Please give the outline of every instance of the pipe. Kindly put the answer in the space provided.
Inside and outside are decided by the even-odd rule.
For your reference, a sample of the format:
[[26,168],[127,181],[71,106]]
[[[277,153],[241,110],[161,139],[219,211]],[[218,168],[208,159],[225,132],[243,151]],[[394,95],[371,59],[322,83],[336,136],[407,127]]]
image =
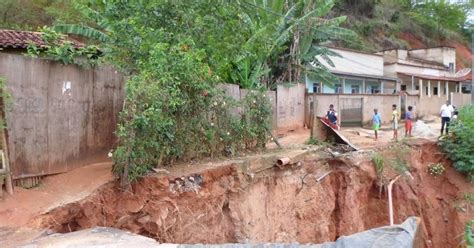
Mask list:
[[290,163],[290,158],[288,157],[283,157],[285,158],[281,158],[277,159],[277,166],[280,167],[284,166]]
[[400,177],[400,175],[398,175],[395,179],[391,180],[388,185],[388,194],[389,206],[389,210],[390,226],[393,226],[394,224],[393,208],[392,195],[392,187],[396,180],[397,181]]

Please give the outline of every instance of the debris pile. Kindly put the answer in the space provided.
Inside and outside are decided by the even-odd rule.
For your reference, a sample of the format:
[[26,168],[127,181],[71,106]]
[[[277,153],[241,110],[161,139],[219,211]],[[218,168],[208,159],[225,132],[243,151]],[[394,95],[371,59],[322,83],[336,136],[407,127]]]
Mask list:
[[174,194],[180,194],[186,192],[193,192],[198,193],[199,189],[200,189],[203,182],[203,178],[202,175],[197,174],[192,176],[177,178],[174,182],[169,184],[169,191]]
[[421,120],[417,120],[413,128],[413,135],[417,137],[426,138],[436,138],[438,137],[438,133],[432,129],[422,121]]

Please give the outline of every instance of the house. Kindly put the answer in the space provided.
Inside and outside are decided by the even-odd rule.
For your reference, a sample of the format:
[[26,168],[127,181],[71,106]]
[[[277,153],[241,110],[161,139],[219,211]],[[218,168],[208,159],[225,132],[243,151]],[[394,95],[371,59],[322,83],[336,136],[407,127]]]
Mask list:
[[394,49],[373,53],[368,53],[340,48],[330,48],[331,51],[338,53],[341,57],[331,56],[334,67],[320,60],[335,75],[339,78],[339,82],[334,84],[318,81],[306,76],[305,80],[306,88],[309,98],[307,109],[314,111],[318,115],[324,115],[329,104],[334,104],[339,113],[342,126],[359,125],[370,122],[373,108],[377,108],[382,116],[382,120],[387,123],[391,118],[391,106],[396,103],[402,117],[408,106],[413,106],[417,116],[421,117],[425,115],[437,115],[442,104],[449,100],[456,106],[463,106],[471,102],[469,93],[471,89],[470,76],[470,69],[465,69],[456,73],[456,52],[454,47],[436,47],[432,48],[407,50],[403,49]]
[[399,97],[400,83],[398,78],[384,75],[384,64],[383,55],[364,52],[341,48],[328,48],[332,51],[337,53],[342,57],[331,56],[330,58],[334,65],[334,68],[322,59],[319,60],[327,67],[330,68],[331,72],[339,78],[339,82],[334,84],[315,80],[306,75],[306,87],[310,100],[309,98],[307,109],[314,111],[318,116],[325,115],[329,105],[332,103],[340,114],[340,121],[342,126],[359,125],[370,122],[372,117],[373,109],[378,108],[383,120],[389,122],[391,111],[390,109],[392,104],[399,104]]
[[[454,103],[456,101],[462,105],[467,104],[463,101],[459,101],[459,98],[466,98],[462,93],[463,84],[466,80],[466,76],[470,74],[470,70],[466,69],[456,73],[456,52],[455,48],[442,46],[430,48],[406,50],[404,49],[395,49],[382,51],[377,53],[383,56],[384,62],[384,75],[400,78],[400,91],[407,93],[401,97],[402,113],[407,105],[411,105],[415,107],[415,111],[420,115],[427,115],[438,114],[440,106],[448,100]],[[470,88],[465,86],[463,91],[467,91]]]
[[382,55],[369,53],[341,48],[330,48],[331,51],[338,53],[342,57],[331,56],[330,58],[334,65],[334,68],[322,59],[319,59],[325,66],[329,68],[331,72],[339,78],[339,83],[334,84],[313,80],[309,77],[306,77],[306,82],[308,93],[337,94],[392,94],[397,92],[398,79],[395,77],[386,77],[384,74],[384,61]]
[[[5,135],[8,139],[2,146],[7,152],[10,164],[10,172],[16,182],[20,184],[26,183],[31,186],[38,182],[42,176],[64,172],[85,164],[100,160],[104,160],[108,151],[113,145],[115,141],[114,131],[118,121],[118,114],[121,110],[124,96],[123,85],[123,76],[111,67],[107,66],[96,68],[85,68],[75,65],[64,65],[56,61],[42,58],[32,58],[24,56],[29,42],[33,42],[40,47],[44,44],[41,33],[24,31],[0,30],[0,78],[5,79],[7,92],[11,95],[11,107],[6,110],[5,116],[7,127]],[[83,45],[79,42],[73,41],[74,46],[79,47]]]

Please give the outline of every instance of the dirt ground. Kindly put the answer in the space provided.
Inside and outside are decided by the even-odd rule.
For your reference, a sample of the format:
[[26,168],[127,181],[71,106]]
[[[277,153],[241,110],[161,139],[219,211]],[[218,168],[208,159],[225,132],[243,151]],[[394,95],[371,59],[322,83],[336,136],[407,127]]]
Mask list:
[[63,205],[70,202],[79,200],[87,196],[97,188],[113,179],[111,171],[112,161],[91,164],[65,173],[47,177],[43,179],[39,186],[29,189],[24,189],[20,187],[15,187],[13,196],[9,196],[8,194],[4,194],[5,198],[0,198],[0,227],[19,227],[23,226],[33,217],[52,208]]
[[[247,243],[280,242],[320,243],[334,240],[338,237],[388,224],[387,193],[378,187],[378,179],[370,158],[370,152],[349,154],[339,158],[331,158],[322,151],[308,154],[299,166],[264,171],[254,174],[240,171],[233,164],[207,169],[198,173],[183,175],[179,178],[172,176],[148,176],[136,183],[129,192],[120,190],[114,182],[110,182],[85,199],[64,205],[36,218],[29,225],[53,230],[57,232],[68,232],[96,226],[106,226],[118,228],[154,238],[160,242],[181,243],[219,243],[236,242]],[[459,242],[465,221],[474,218],[474,210],[467,208],[463,210],[454,207],[466,192],[474,192],[474,186],[453,169],[434,143],[426,140],[413,139],[408,142],[411,149],[406,154],[410,162],[410,171],[414,178],[404,177],[395,183],[393,191],[394,199],[395,223],[400,223],[410,216],[419,216],[423,219],[422,234],[424,247],[455,247]],[[436,177],[428,174],[427,165],[442,162],[447,168],[446,174]],[[381,151],[387,159],[393,149],[389,147]],[[195,186],[188,177],[201,178]],[[184,179],[178,191],[176,185]],[[318,180],[329,171],[333,172]]]
[[[43,234],[43,228],[61,232],[67,232],[95,226],[109,226],[127,230],[157,239],[162,242],[188,243],[259,242],[288,242],[317,243],[331,241],[342,235],[346,235],[387,224],[387,201],[385,193],[381,198],[377,185],[377,179],[368,151],[381,147],[389,151],[393,145],[390,127],[382,127],[378,141],[373,141],[373,131],[362,128],[342,128],[341,132],[353,143],[365,151],[343,159],[329,160],[324,153],[315,153],[304,160],[303,167],[281,171],[264,172],[257,175],[236,172],[235,163],[239,158],[224,159],[212,158],[180,164],[166,171],[145,178],[133,186],[131,191],[125,192],[118,189],[111,173],[111,162],[96,163],[63,174],[47,177],[38,187],[28,190],[15,187],[15,195],[0,199],[0,244],[6,247],[30,240]],[[413,148],[409,157],[414,180],[402,179],[394,185],[395,219],[398,224],[410,216],[420,216],[423,220],[423,238],[425,247],[456,247],[465,222],[474,218],[474,206],[462,201],[463,193],[474,192],[474,186],[452,168],[450,164],[432,141],[414,138],[406,140]],[[305,146],[310,136],[309,129],[299,129],[279,138],[280,143],[289,151],[293,148]],[[182,193],[176,186],[179,179],[202,175],[202,184]],[[446,173],[438,178],[427,174],[427,165],[441,161],[447,168]],[[435,120],[426,125],[437,132],[440,124]],[[330,170],[334,171],[320,182],[314,180]],[[269,149],[275,149],[276,145],[270,142]],[[259,152],[242,156],[259,156]],[[402,127],[399,136],[404,136]]]

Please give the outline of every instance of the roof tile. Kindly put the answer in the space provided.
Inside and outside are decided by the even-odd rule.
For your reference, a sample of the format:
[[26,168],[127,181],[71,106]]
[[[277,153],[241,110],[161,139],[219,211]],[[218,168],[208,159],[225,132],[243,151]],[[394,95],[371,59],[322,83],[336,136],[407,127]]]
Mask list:
[[[45,45],[40,32],[24,31],[18,31],[12,30],[0,29],[0,48],[6,48],[27,49],[29,41],[33,41],[36,45],[41,46]],[[72,41],[76,48],[85,46],[82,43],[68,38],[68,40]]]

